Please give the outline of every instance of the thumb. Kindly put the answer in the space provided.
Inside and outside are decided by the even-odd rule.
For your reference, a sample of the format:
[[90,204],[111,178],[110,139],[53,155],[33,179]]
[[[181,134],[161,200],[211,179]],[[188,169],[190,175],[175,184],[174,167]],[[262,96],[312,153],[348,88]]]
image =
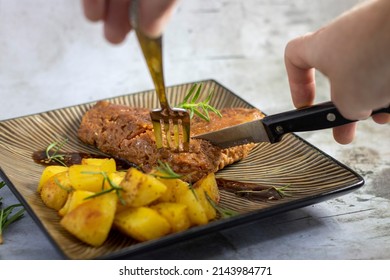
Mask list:
[[153,37],[157,37],[161,34],[173,11],[178,1],[179,0],[143,0],[139,2],[139,27],[143,32],[149,36]]

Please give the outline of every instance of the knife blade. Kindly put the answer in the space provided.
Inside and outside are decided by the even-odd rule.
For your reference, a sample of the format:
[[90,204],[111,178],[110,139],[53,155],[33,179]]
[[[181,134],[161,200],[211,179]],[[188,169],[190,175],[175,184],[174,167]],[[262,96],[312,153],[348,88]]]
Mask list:
[[[332,102],[325,102],[308,107],[284,112],[267,116],[262,119],[252,121],[215,131],[197,135],[193,137],[210,141],[213,144],[222,148],[226,148],[251,143],[267,142],[274,143],[281,141],[283,135],[288,133],[310,131],[325,129],[335,127],[357,121],[355,120],[349,120],[343,117]],[[379,113],[390,113],[390,106],[388,107],[373,111],[372,115]]]

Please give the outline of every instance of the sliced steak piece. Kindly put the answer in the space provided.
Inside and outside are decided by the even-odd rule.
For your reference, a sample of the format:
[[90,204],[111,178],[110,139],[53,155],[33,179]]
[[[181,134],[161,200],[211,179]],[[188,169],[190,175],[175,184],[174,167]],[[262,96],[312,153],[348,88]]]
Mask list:
[[[106,154],[125,159],[139,166],[143,171],[148,172],[161,161],[167,162],[175,172],[185,175],[184,180],[194,182],[211,172],[215,172],[229,165],[246,157],[255,144],[248,144],[226,149],[221,149],[204,140],[198,139],[191,139],[189,152],[174,152],[167,149],[156,149],[152,125],[149,115],[149,108],[135,108],[110,103],[106,101],[100,101],[93,106],[83,117],[78,132],[79,138],[85,143],[94,146]],[[262,118],[264,116],[258,109],[232,108],[221,109],[222,119],[212,113],[210,122],[205,121],[195,115],[191,123],[191,135],[198,134],[219,129],[244,122]]]

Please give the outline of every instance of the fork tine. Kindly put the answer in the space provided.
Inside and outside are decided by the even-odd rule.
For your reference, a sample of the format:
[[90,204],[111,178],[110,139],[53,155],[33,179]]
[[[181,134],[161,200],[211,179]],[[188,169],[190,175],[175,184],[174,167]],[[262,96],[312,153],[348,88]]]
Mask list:
[[167,149],[172,149],[174,147],[172,142],[171,135],[171,126],[168,119],[167,123],[166,121],[165,123],[162,119],[161,122],[163,126],[163,139],[165,139],[164,146],[165,147],[169,148]]
[[180,108],[167,108],[169,110],[155,109],[150,112],[151,121],[152,120],[156,143],[157,148],[166,148],[177,151],[181,152],[182,151],[186,152],[189,150],[190,132],[190,116],[187,110]]
[[181,151],[189,151],[189,128],[185,121],[178,119],[173,118],[165,121],[156,119],[153,121],[153,128],[155,133],[155,137],[156,143],[157,148],[167,148],[172,150]]
[[187,151],[189,150],[190,134],[190,118],[189,114],[187,114],[181,119],[182,137],[182,147],[183,151]]
[[185,152],[189,150],[190,132],[190,118],[189,114],[186,110],[174,108],[173,110],[170,110],[168,114],[160,109],[156,109],[151,111],[150,115],[152,120],[156,143],[157,148],[166,148],[177,151],[183,151]]
[[175,119],[172,120],[172,125],[173,133],[172,135],[173,141],[172,141],[174,145],[173,146],[176,150],[180,150],[180,138],[179,125],[179,120]]
[[161,128],[160,120],[152,120],[153,127],[155,138],[157,148],[159,149],[163,147],[163,134]]

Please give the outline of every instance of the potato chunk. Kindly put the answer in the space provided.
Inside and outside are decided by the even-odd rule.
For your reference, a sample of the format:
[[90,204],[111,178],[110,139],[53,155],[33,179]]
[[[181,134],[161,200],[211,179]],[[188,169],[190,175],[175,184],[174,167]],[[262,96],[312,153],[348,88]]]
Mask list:
[[115,217],[114,221],[114,225],[122,232],[138,241],[145,241],[155,239],[166,235],[171,232],[171,227],[168,221],[155,210],[147,207],[139,207],[137,208],[129,208],[122,211],[118,213]]
[[176,202],[178,196],[179,198],[180,194],[190,189],[190,187],[188,183],[182,180],[178,179],[166,179],[157,177],[158,180],[163,183],[167,186],[167,190],[158,198],[158,202]]
[[68,168],[69,167],[52,165],[53,166],[47,166],[43,171],[40,178],[37,191],[40,192],[42,186],[49,178],[58,173],[60,173],[68,170]]
[[188,189],[184,192],[179,194],[177,198],[177,202],[181,204],[183,204],[187,206],[187,212],[192,225],[202,225],[207,224],[208,220],[207,214],[200,201],[198,198],[197,193],[192,189]]
[[81,190],[77,190],[70,193],[69,192],[68,198],[65,204],[59,211],[59,216],[63,216],[77,207],[81,204],[86,202],[88,201],[86,198],[95,194],[94,192],[87,191]]
[[197,198],[197,199],[202,206],[207,217],[208,221],[215,219],[217,216],[217,212],[213,205],[210,202],[206,195],[207,195],[205,190],[202,188],[196,188],[195,190]]
[[126,173],[125,171],[118,171],[110,173],[108,175],[109,182],[107,179],[105,182],[105,187],[103,188],[107,189],[111,188],[110,182],[116,186],[119,186],[121,182],[122,182],[125,177]]
[[60,224],[70,233],[82,241],[95,247],[102,245],[106,239],[112,226],[115,214],[117,202],[117,197],[115,193],[108,193],[97,197],[92,198],[76,207],[76,208],[69,212],[61,219]]
[[115,172],[116,170],[116,163],[114,159],[104,158],[83,158],[81,162],[82,165],[90,165],[99,166],[101,171],[108,173]]
[[104,176],[101,174],[102,170],[100,166],[92,165],[85,165],[77,164],[69,167],[69,177],[71,181],[72,186],[77,190],[84,190],[94,192],[98,192],[104,189]]
[[70,182],[69,177],[68,171],[63,171],[65,172],[58,173],[52,176],[42,185],[40,193],[41,198],[44,204],[48,207],[53,209],[58,210],[62,208],[66,202],[68,196],[68,192],[70,191],[72,187]]
[[145,206],[149,204],[157,199],[167,190],[167,186],[163,183],[158,180],[153,176],[148,174],[143,173],[135,168],[130,168],[127,172],[123,180],[120,185],[123,189],[122,196],[126,203],[126,207],[136,207]]
[[155,210],[161,215],[170,223],[172,230],[172,232],[178,232],[183,231],[189,228],[191,225],[187,212],[187,206],[183,204],[168,202],[163,202],[152,206],[150,207]]
[[218,203],[220,199],[220,195],[218,185],[216,180],[215,173],[210,173],[195,183],[193,186],[194,189],[201,188],[205,191],[209,198],[213,200],[214,202]]
[[220,195],[218,185],[214,173],[210,173],[195,183],[193,187],[197,195],[199,201],[206,213],[207,218],[210,220],[217,218],[217,212],[213,205],[211,204],[210,199],[216,203],[218,203],[220,199]]

